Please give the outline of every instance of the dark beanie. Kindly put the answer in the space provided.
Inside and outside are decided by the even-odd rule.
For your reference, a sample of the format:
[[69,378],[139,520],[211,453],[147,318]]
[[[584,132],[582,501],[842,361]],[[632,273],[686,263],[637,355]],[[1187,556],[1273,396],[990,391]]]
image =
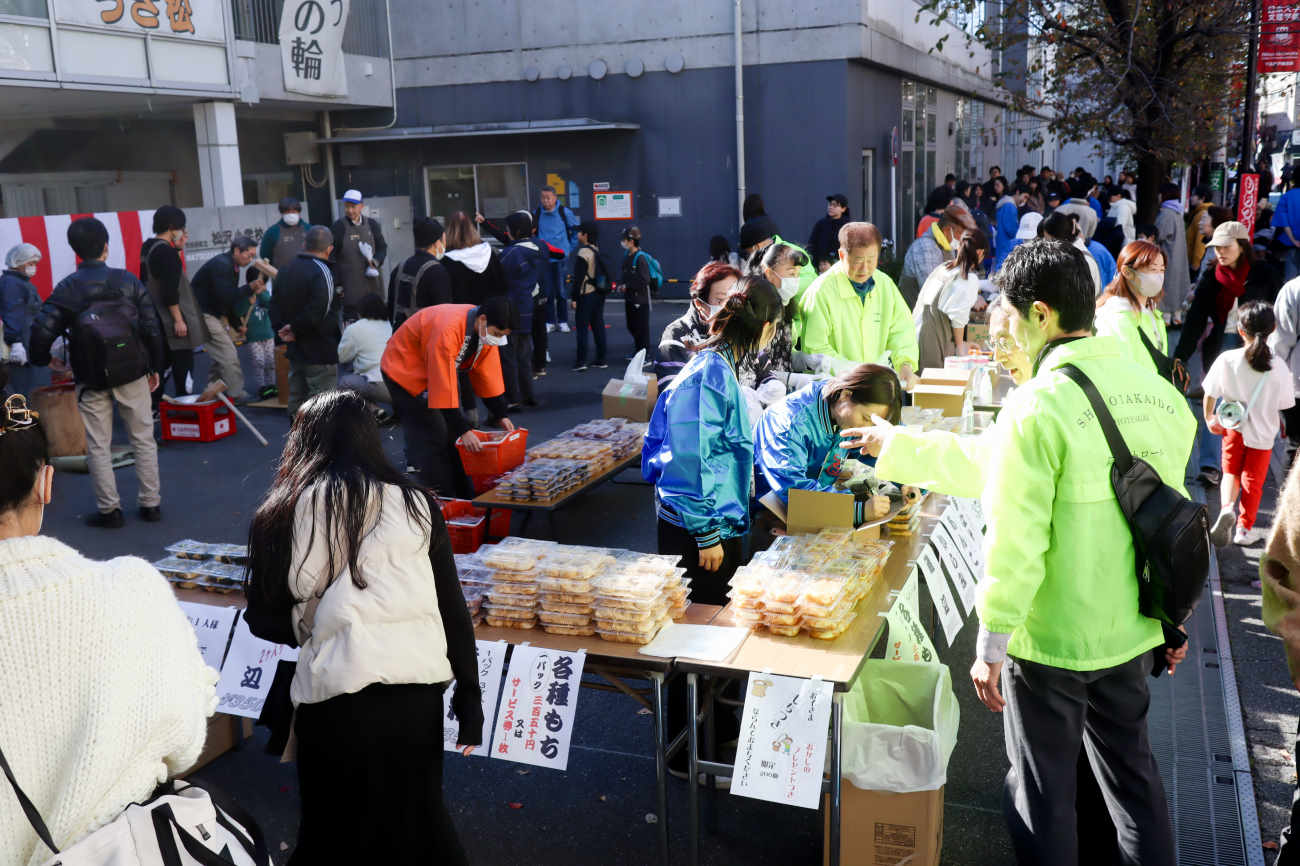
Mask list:
[[779,234],[775,221],[767,215],[756,216],[745,222],[740,231],[740,249],[749,249],[763,241]]
[[427,217],[420,217],[415,220],[413,228],[414,242],[417,249],[424,249],[435,243],[443,237],[444,229],[441,223],[435,219]]

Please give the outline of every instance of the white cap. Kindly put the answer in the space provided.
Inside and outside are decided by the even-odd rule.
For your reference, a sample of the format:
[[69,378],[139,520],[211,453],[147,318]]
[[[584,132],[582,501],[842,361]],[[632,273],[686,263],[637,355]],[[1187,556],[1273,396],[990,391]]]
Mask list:
[[1039,226],[1043,219],[1042,215],[1031,210],[1021,217],[1016,235],[1016,239],[1027,240],[1036,239]]
[[363,201],[363,197],[360,191],[356,189],[348,189],[343,195],[343,201],[351,203],[360,203]]

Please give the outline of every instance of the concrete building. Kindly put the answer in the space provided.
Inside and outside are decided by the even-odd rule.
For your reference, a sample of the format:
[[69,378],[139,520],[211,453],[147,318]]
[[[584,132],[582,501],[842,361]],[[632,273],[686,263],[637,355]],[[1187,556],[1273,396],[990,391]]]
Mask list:
[[[994,101],[994,59],[950,22],[933,26],[915,3],[892,0],[762,3],[739,0],[668,0],[649,11],[640,3],[616,0],[594,6],[567,0],[450,0],[431,11],[425,0],[392,0],[394,32],[398,119],[391,128],[349,131],[340,126],[379,125],[388,120],[387,112],[333,117],[338,187],[411,197],[417,211],[443,217],[459,209],[499,216],[516,209],[538,207],[538,187],[550,183],[581,218],[599,218],[605,252],[617,251],[617,233],[635,222],[669,277],[689,278],[707,257],[707,240],[718,233],[737,241],[739,188],[762,195],[783,236],[802,243],[824,210],[827,193],[846,193],[854,217],[873,221],[905,248],[927,194],[948,174],[983,179],[994,163],[1006,168],[1042,158],[1025,150],[1020,121]],[[738,183],[736,41],[743,70],[743,176]],[[897,129],[898,167],[891,172],[891,135]],[[981,20],[960,22],[972,31]]]
[[[0,0],[0,216],[8,217],[154,208],[168,202],[184,207],[263,203],[312,192],[322,220],[329,214],[329,193],[319,167],[287,164],[284,132],[319,130],[323,111],[393,107],[385,0],[290,0],[291,10],[310,6],[299,20],[312,32],[297,60],[310,86],[291,80],[292,58],[282,56],[278,33],[280,0],[19,0]],[[332,88],[343,96],[308,95],[297,91],[319,89],[321,70],[341,76]],[[330,53],[326,33],[342,33],[341,53]]]

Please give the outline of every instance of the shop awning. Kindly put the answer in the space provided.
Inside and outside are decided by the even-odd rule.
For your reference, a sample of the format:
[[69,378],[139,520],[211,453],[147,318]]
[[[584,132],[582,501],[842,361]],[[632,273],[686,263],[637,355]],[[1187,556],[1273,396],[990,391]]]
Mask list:
[[605,121],[588,118],[558,118],[560,119],[470,124],[454,124],[369,130],[352,133],[342,130],[330,137],[320,137],[315,140],[317,144],[330,143],[336,144],[445,138],[606,131],[635,131],[640,129],[640,123]]

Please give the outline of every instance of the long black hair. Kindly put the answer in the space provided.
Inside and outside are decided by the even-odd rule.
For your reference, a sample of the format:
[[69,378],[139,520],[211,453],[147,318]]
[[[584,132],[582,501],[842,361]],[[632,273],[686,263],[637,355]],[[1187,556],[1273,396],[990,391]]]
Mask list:
[[334,390],[315,396],[304,403],[293,421],[279,467],[266,496],[252,518],[249,533],[249,562],[244,583],[245,594],[272,609],[282,609],[300,601],[290,587],[295,511],[302,496],[309,495],[323,503],[325,526],[317,527],[314,515],[309,539],[321,531],[328,545],[328,587],[346,565],[356,588],[365,589],[367,584],[357,559],[364,539],[377,523],[382,505],[382,485],[399,486],[409,518],[424,529],[432,531],[432,510],[436,505],[433,496],[391,465],[383,449],[378,426],[364,398],[349,390]]
[[1272,364],[1272,352],[1266,340],[1276,327],[1276,318],[1274,308],[1268,303],[1261,301],[1252,301],[1238,307],[1239,325],[1242,331],[1252,338],[1253,342],[1245,351],[1245,358],[1253,370],[1265,373],[1270,371]]
[[48,461],[48,443],[46,434],[35,412],[29,412],[24,396],[16,395],[7,398],[0,389],[0,514],[21,508],[30,499],[39,471]]
[[778,292],[765,277],[751,274],[742,278],[712,322],[710,330],[711,338],[699,345],[700,349],[714,347],[723,343],[729,344],[738,355],[745,355],[756,350],[765,326],[778,320],[782,314],[783,309]]
[[847,391],[852,402],[861,405],[874,404],[887,406],[886,420],[895,425],[900,424],[903,399],[903,389],[895,371],[884,365],[862,364],[845,371],[827,382],[823,392],[828,403],[833,404],[843,392]]

